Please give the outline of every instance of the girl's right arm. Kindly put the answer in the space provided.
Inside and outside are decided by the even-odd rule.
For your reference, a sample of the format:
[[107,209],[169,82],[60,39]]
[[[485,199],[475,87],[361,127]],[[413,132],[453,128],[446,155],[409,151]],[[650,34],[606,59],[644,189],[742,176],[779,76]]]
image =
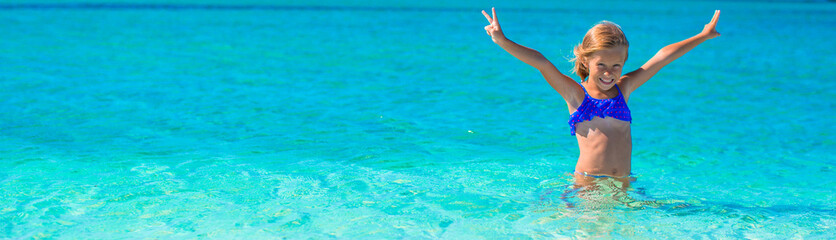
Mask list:
[[513,56],[527,64],[538,69],[547,81],[566,101],[570,109],[576,109],[580,104],[583,98],[583,91],[579,85],[571,78],[563,74],[548,60],[539,52],[535,50],[518,44],[506,38],[499,25],[495,9],[492,8],[493,17],[489,16],[483,9],[482,13],[488,20],[491,23],[485,27],[487,34],[491,36],[493,41]]

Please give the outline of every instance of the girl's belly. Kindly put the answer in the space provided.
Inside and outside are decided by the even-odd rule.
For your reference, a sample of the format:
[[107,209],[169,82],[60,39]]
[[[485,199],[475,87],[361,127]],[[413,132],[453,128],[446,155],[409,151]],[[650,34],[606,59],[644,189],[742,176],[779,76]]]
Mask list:
[[593,119],[576,124],[576,135],[578,142],[580,153],[579,159],[576,168],[576,172],[597,175],[618,177],[630,175],[631,165],[631,157],[632,145],[630,123],[613,118],[608,117],[603,119],[595,116]]

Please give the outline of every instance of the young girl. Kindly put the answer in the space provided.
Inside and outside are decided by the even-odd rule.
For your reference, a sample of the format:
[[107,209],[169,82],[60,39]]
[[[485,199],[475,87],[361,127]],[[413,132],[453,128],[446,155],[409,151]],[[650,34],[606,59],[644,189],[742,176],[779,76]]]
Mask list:
[[703,42],[720,35],[715,29],[720,12],[716,10],[712,19],[699,34],[682,41],[666,46],[637,70],[622,75],[622,68],[627,58],[629,43],[619,26],[611,22],[603,21],[592,27],[585,35],[582,42],[574,48],[574,72],[582,79],[580,84],[560,72],[553,64],[537,51],[515,43],[504,36],[497,18],[496,11],[492,8],[492,17],[484,11],[481,11],[490,23],[485,29],[495,43],[515,57],[539,70],[548,83],[561,95],[566,102],[570,113],[569,121],[570,133],[577,138],[580,154],[574,173],[577,184],[586,185],[596,178],[608,177],[628,185],[631,168],[631,155],[632,145],[630,124],[632,119],[627,103],[632,93],[665,66]]

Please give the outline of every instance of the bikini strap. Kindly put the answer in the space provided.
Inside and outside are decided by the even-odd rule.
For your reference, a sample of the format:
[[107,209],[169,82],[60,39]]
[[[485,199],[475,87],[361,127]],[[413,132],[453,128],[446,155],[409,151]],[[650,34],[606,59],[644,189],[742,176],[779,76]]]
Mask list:
[[585,95],[589,95],[587,91],[583,85],[581,84],[583,83],[579,83],[579,84],[583,90],[585,94]]

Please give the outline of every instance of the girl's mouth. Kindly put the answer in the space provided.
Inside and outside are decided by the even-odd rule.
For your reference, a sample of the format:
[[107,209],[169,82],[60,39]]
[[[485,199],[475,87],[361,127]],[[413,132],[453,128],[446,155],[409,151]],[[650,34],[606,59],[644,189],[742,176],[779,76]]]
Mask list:
[[604,80],[603,78],[599,78],[599,81],[604,84],[607,85],[612,84],[614,81],[614,79],[612,79]]

